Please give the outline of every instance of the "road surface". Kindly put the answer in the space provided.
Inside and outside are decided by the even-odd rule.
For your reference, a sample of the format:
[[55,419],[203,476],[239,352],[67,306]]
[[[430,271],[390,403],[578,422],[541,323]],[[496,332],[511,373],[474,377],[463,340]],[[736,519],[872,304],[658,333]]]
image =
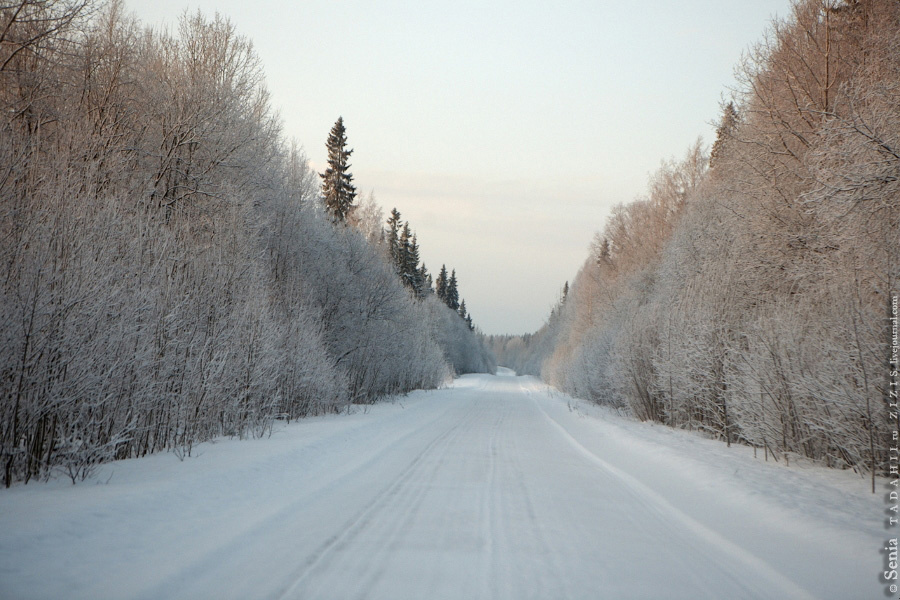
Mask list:
[[502,376],[466,376],[444,390],[422,392],[354,414],[311,419],[283,428],[269,439],[210,443],[182,462],[170,454],[108,465],[94,480],[74,486],[61,481],[0,491],[0,598],[524,599],[578,598],[759,599],[884,597],[881,520],[882,502],[864,495],[865,484],[815,469],[790,470],[685,433],[634,423],[555,394],[538,381],[503,371]]

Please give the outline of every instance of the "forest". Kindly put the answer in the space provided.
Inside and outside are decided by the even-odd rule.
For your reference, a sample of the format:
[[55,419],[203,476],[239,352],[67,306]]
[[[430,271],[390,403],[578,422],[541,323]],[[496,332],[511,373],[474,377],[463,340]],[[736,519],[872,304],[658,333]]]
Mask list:
[[536,375],[569,394],[621,409],[641,419],[702,432],[726,442],[752,445],[766,461],[802,457],[872,476],[889,473],[891,446],[897,446],[896,377],[889,366],[891,300],[897,296],[900,259],[900,4],[892,0],[803,0],[793,4],[790,16],[775,22],[735,67],[740,83],[724,106],[710,153],[698,140],[680,160],[666,160],[650,179],[645,195],[613,210],[571,286],[567,284],[545,326],[531,335],[491,337],[490,342],[501,364]]
[[386,216],[372,194],[357,194],[351,171],[347,126],[340,117],[327,135],[328,169],[315,173],[300,145],[285,135],[251,42],[223,16],[185,13],[173,31],[148,28],[128,14],[120,0],[21,0],[0,3],[0,447],[4,485],[61,475],[81,481],[102,462],[167,451],[186,457],[197,443],[219,436],[250,437],[271,433],[274,423],[370,403],[416,389],[435,389],[461,373],[494,372],[497,362],[545,381],[566,393],[648,420],[754,448],[766,460],[789,462],[800,457],[871,476],[888,473],[898,434],[896,373],[889,366],[891,313],[900,273],[900,4],[892,0],[798,0],[735,65],[739,83],[723,103],[711,149],[698,139],[680,159],[664,160],[641,197],[613,209],[574,280],[566,283],[544,327],[532,334],[484,337],[467,310],[456,271],[443,264],[435,276],[420,262],[418,236],[396,207]]
[[419,262],[416,236],[397,213],[390,227],[372,196],[357,198],[349,169],[346,130],[340,118],[328,139],[329,169],[320,176],[311,169],[302,148],[285,137],[268,95],[260,62],[251,44],[225,17],[184,14],[174,32],[150,29],[129,15],[121,2],[26,0],[0,3],[0,310],[0,461],[4,485],[62,475],[81,481],[102,462],[166,451],[189,456],[194,445],[217,436],[262,436],[277,422],[346,408],[416,389],[436,388],[462,372],[492,372],[495,366],[460,300],[455,271],[434,290],[431,276]]

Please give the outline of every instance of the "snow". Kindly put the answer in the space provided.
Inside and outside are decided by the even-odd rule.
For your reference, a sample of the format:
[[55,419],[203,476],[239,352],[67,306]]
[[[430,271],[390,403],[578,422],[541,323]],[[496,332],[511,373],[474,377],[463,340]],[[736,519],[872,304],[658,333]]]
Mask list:
[[467,375],[441,391],[418,392],[350,414],[312,418],[278,429],[270,439],[202,443],[183,462],[171,453],[105,465],[92,480],[73,486],[65,479],[0,491],[0,598],[512,598],[853,598],[883,596],[885,495],[867,493],[867,483],[855,474],[752,458],[752,450],[630,420],[555,392],[537,380],[501,369],[497,376]]

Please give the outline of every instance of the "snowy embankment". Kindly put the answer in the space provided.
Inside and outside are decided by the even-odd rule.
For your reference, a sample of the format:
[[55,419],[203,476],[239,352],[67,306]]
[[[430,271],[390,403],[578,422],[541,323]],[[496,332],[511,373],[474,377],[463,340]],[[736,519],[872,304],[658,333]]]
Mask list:
[[796,468],[752,458],[752,449],[731,447],[686,433],[634,422],[552,392],[537,379],[507,376],[465,376],[443,391],[421,392],[350,415],[311,418],[278,430],[270,439],[206,443],[181,463],[172,453],[108,464],[93,479],[75,486],[63,480],[0,491],[0,597],[5,598],[797,598],[882,598],[884,498],[866,493],[866,482],[851,474],[810,467]]

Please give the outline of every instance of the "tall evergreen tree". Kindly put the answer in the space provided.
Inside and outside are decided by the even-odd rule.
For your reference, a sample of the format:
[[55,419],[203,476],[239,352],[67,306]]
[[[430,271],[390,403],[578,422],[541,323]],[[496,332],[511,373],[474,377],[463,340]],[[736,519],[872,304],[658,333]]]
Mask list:
[[455,311],[459,309],[459,299],[456,274],[454,269],[451,274],[450,278],[447,283],[446,303],[451,309]]
[[322,189],[325,205],[335,221],[343,221],[350,210],[356,195],[356,189],[352,182],[353,177],[349,170],[348,160],[354,150],[346,148],[347,139],[342,117],[339,117],[332,129],[326,143],[328,154],[328,168],[320,176],[323,180]]
[[419,258],[419,252],[416,237],[411,231],[407,221],[403,227],[398,246],[398,253],[397,270],[404,284],[419,294],[421,286],[419,280],[418,266]]
[[446,304],[447,302],[447,294],[448,276],[445,265],[442,265],[440,272],[435,283],[436,294],[439,299]]
[[458,312],[461,318],[465,319],[467,316],[467,311],[465,303],[465,300],[461,300],[459,307]]
[[410,240],[407,258],[408,277],[410,281],[411,288],[415,290],[417,296],[422,296],[423,280],[419,268],[419,262],[420,256],[417,241],[417,237],[414,233]]
[[398,252],[396,262],[397,271],[404,283],[409,284],[410,261],[411,247],[411,232],[408,223],[404,223],[398,245]]
[[400,246],[400,212],[395,208],[391,210],[391,215],[387,221],[388,227],[387,236],[387,240],[390,256],[395,268],[399,272],[398,266],[400,254],[399,250]]
[[387,221],[388,227],[386,235],[390,256],[395,271],[405,285],[415,292],[416,296],[421,298],[431,291],[431,279],[424,265],[419,266],[420,254],[416,236],[412,231],[408,222],[404,223],[400,218],[400,214],[395,207]]

